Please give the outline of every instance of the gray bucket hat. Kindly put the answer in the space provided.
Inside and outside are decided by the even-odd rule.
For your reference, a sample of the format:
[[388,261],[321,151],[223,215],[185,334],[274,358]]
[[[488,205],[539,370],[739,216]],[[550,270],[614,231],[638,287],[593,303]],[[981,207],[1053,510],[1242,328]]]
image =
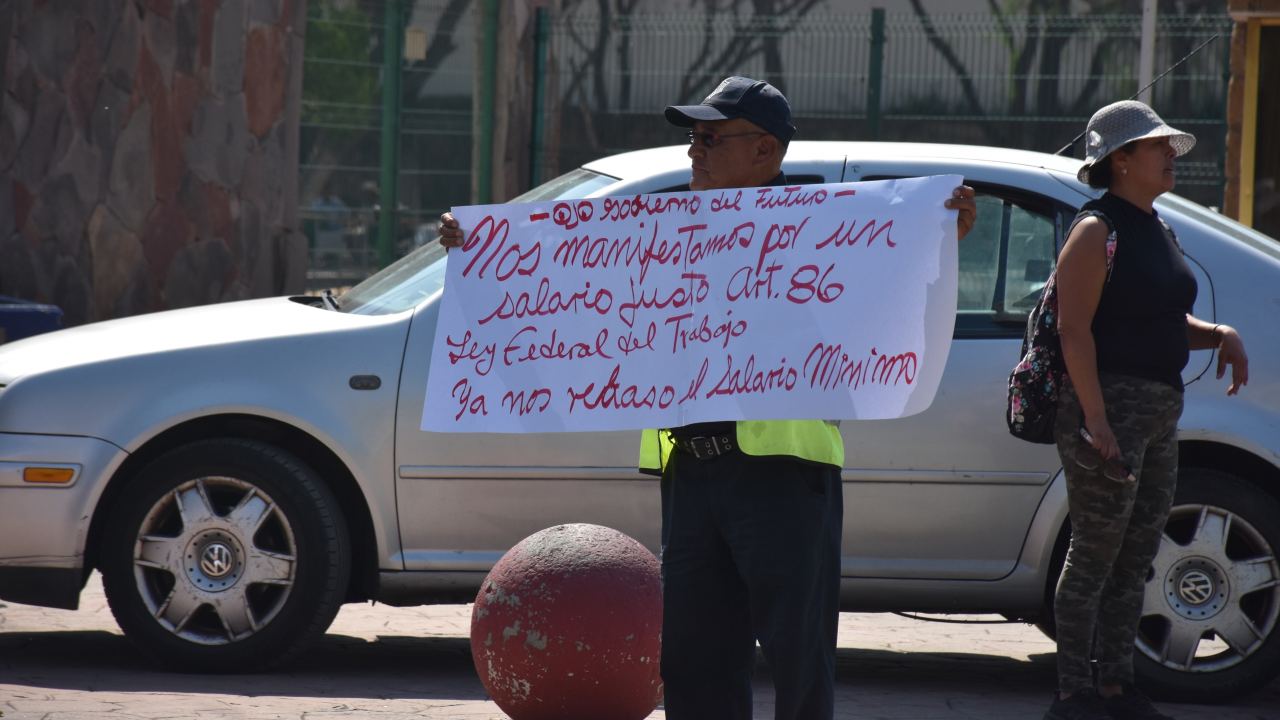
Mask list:
[[1183,156],[1195,146],[1196,139],[1193,135],[1176,129],[1166,124],[1152,108],[1139,101],[1127,100],[1110,104],[1096,111],[1089,121],[1086,130],[1086,161],[1077,174],[1079,181],[1088,183],[1090,169],[1111,153],[1132,141],[1160,137],[1168,137],[1177,156]]

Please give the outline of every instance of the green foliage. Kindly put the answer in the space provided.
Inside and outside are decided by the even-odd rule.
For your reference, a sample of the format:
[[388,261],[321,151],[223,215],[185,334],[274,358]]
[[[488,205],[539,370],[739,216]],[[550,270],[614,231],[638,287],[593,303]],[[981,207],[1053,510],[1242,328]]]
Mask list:
[[371,56],[379,50],[374,46],[382,30],[358,4],[336,0],[313,0],[307,23],[303,91],[304,123],[329,123],[347,126],[367,126],[376,124],[380,98],[379,65]]

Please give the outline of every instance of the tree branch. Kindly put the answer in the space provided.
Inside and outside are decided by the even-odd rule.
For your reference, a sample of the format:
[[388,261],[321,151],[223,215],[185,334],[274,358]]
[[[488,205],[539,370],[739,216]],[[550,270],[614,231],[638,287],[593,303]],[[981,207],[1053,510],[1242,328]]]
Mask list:
[[920,0],[911,0],[912,7],[924,30],[929,43],[941,54],[948,65],[956,74],[961,84],[962,90],[970,106],[971,112],[976,115],[985,115],[974,84],[966,67],[960,61],[948,42],[941,37],[929,16],[922,6]]

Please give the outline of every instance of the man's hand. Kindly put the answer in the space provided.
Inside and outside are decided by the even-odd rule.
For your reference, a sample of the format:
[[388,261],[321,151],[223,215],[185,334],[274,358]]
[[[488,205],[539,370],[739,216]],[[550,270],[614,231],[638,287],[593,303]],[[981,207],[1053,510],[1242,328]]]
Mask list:
[[974,199],[976,194],[974,188],[963,184],[955,189],[951,198],[943,204],[948,209],[955,209],[959,211],[957,222],[957,232],[958,240],[962,240],[972,228],[976,221],[976,203]]
[[445,212],[440,216],[439,227],[439,243],[448,250],[449,248],[462,246],[464,235],[456,218],[449,212]]

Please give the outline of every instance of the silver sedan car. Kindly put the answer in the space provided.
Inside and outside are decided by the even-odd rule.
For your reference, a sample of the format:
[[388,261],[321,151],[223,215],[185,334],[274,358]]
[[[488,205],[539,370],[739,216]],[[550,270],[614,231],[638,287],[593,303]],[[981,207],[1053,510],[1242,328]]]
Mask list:
[[[73,609],[88,572],[101,569],[111,609],[125,634],[167,667],[221,671],[250,670],[285,662],[326,629],[342,603],[369,600],[395,605],[470,601],[493,563],[522,537],[558,523],[589,522],[615,527],[657,550],[660,498],[655,480],[636,471],[638,432],[484,435],[433,434],[418,430],[445,266],[438,247],[423,247],[338,298],[282,297],[165,312],[58,331],[0,347],[0,599]],[[1011,438],[1003,420],[1007,376],[1018,355],[1025,319],[1049,273],[1075,209],[1096,193],[1075,180],[1078,161],[1025,151],[948,145],[795,142],[784,169],[797,184],[957,173],[979,191],[979,222],[960,248],[959,309],[946,373],[931,409],[910,418],[846,424],[845,513],[842,598],[845,610],[1002,614],[1052,631],[1052,596],[1071,530],[1057,452]],[[1227,397],[1211,352],[1195,352],[1187,369],[1179,489],[1164,539],[1149,576],[1139,641],[1141,683],[1168,698],[1221,702],[1268,682],[1280,671],[1280,271],[1280,244],[1176,195],[1164,195],[1158,209],[1177,232],[1200,282],[1195,315],[1237,326],[1253,357],[1252,382],[1238,397]],[[517,199],[528,201],[683,190],[689,177],[685,147],[667,147],[618,155],[587,164]]]

